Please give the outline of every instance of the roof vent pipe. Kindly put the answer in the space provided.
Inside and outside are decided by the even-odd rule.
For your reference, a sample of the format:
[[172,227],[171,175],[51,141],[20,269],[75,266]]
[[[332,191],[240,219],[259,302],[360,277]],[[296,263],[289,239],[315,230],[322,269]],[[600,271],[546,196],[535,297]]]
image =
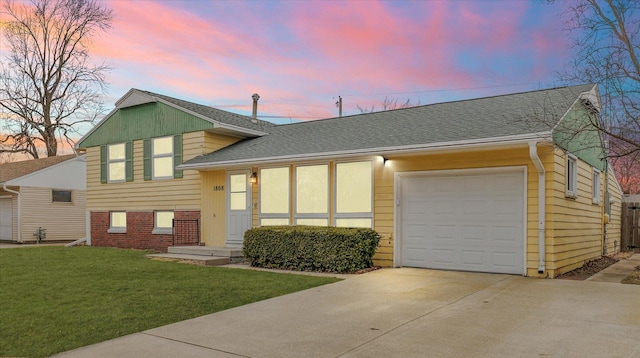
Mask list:
[[255,92],[252,96],[253,101],[252,120],[253,123],[258,123],[257,118],[257,111],[258,101],[260,98],[260,96],[256,93]]

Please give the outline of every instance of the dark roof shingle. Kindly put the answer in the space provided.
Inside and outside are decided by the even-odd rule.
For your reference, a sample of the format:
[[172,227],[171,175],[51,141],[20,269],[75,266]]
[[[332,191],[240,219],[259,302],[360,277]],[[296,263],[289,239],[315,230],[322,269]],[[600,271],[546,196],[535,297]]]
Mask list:
[[140,91],[149,95],[163,100],[185,109],[201,115],[207,118],[226,124],[239,127],[264,132],[275,124],[261,120],[257,120],[257,123],[252,122],[252,117],[242,115],[225,111],[209,106],[199,104],[148,91],[140,90]]
[[370,150],[442,143],[450,143],[533,134],[551,131],[551,125],[559,120],[571,106],[581,93],[590,91],[594,85],[590,84],[459,101],[427,105],[409,108],[275,126],[269,128],[266,136],[244,140],[223,149],[191,159],[184,165],[202,165],[233,161],[252,160],[257,161],[283,157]]

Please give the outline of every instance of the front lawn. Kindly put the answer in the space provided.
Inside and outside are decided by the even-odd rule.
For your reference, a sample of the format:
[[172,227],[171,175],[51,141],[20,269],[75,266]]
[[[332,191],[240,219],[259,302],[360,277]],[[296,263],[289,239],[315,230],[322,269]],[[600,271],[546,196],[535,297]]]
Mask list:
[[293,292],[339,281],[334,278],[272,273],[247,270],[196,266],[144,259],[145,251],[89,247],[66,248],[49,246],[0,250],[0,356],[45,356],[117,337]]

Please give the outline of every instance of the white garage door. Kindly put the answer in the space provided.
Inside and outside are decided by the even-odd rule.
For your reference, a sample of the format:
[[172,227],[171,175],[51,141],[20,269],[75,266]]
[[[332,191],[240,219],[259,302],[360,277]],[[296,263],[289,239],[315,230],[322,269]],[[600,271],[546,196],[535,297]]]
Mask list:
[[12,240],[12,198],[0,198],[0,240]]
[[432,174],[400,175],[400,226],[402,261],[403,266],[499,273],[524,274],[524,219],[525,187],[523,170],[493,172],[448,172],[444,175]]

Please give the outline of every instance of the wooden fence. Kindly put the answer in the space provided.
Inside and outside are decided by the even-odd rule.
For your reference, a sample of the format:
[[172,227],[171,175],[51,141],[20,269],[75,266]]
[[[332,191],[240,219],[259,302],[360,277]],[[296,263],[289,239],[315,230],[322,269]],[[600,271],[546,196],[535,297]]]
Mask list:
[[621,244],[621,250],[627,250],[633,248],[640,248],[640,202],[630,203],[632,202],[622,202],[622,221]]

